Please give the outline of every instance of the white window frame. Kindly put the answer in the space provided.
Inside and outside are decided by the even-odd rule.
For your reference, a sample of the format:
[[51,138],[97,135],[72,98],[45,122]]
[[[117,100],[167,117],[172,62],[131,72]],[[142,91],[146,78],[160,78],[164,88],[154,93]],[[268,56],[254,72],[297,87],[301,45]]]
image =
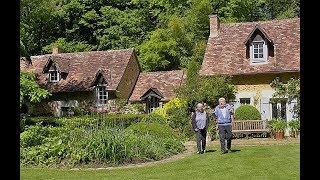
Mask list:
[[[51,82],[59,82],[61,77],[60,78],[60,74],[58,70],[49,70],[48,73],[48,81]],[[53,80],[52,78],[52,76],[53,78],[52,73],[56,73],[55,77],[57,78]]]
[[108,98],[108,91],[107,91],[105,86],[96,86],[96,95],[97,103],[96,101],[97,106],[105,106],[107,104]]
[[[267,42],[264,40],[260,41],[253,41],[250,46],[250,63],[253,64],[266,64],[267,62],[268,53]],[[263,43],[263,49],[262,47],[263,51],[263,58],[254,58],[254,44],[256,43]]]

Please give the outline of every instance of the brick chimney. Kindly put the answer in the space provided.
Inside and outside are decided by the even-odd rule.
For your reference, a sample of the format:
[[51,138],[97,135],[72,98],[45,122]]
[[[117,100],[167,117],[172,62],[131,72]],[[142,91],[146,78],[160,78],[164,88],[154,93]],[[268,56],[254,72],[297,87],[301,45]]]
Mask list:
[[209,37],[217,37],[218,35],[219,30],[220,26],[220,23],[217,15],[211,15],[209,16],[210,20],[210,33]]
[[52,54],[55,54],[62,53],[62,49],[58,46],[54,46],[56,47],[53,47],[52,52]]

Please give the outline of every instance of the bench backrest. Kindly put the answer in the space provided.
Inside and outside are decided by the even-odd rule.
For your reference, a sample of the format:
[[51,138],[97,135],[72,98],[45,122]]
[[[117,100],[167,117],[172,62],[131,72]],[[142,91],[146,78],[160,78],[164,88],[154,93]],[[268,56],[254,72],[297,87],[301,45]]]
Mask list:
[[267,120],[236,120],[232,122],[232,129],[235,130],[246,130],[263,129],[267,129]]

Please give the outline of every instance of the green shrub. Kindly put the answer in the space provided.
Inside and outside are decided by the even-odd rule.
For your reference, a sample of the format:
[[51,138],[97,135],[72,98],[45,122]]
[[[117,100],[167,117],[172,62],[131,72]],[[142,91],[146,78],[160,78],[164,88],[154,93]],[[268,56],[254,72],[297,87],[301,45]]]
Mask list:
[[67,117],[60,118],[56,121],[57,123],[65,126],[76,127],[83,126],[87,127],[104,126],[121,128],[125,128],[131,125],[132,124],[139,122],[147,115],[145,114],[99,114],[101,115],[87,116]]
[[296,131],[300,130],[300,120],[291,120],[288,124],[289,127],[291,131]]
[[144,109],[145,105],[143,104],[136,103],[134,104],[127,104],[121,108],[123,109],[119,110],[122,112],[120,113],[127,114],[140,114],[145,113]]
[[148,114],[141,120],[148,122],[157,122],[161,124],[168,124],[167,118],[166,120],[163,116],[162,116],[158,114],[152,113]]
[[186,137],[187,138],[190,140],[192,139],[192,141],[195,137],[195,133],[191,123],[191,120],[185,127],[184,125],[183,133]]
[[162,106],[164,107],[160,107],[153,111],[152,114],[155,114],[160,115],[165,119],[166,119],[168,124],[174,129],[178,129],[180,132],[184,132],[183,131],[190,121],[190,117],[188,111],[188,105],[186,100],[178,98],[174,98],[167,103]]
[[26,124],[27,123],[25,123],[27,118],[25,114],[20,114],[20,133],[24,131]]
[[59,123],[57,121],[58,118],[57,117],[47,116],[40,116],[38,117],[27,117],[25,123],[27,125],[32,125],[39,124],[39,123],[43,125],[44,126],[59,126]]
[[43,143],[44,139],[48,136],[49,132],[47,128],[42,126],[43,125],[36,125],[32,126],[26,127],[25,131],[21,133],[20,134],[20,145],[23,147],[29,147],[39,145]]
[[235,120],[261,120],[261,115],[259,111],[254,106],[250,105],[243,105],[239,107],[238,107],[235,112]]
[[269,121],[269,126],[275,131],[281,130],[285,130],[288,126],[288,124],[285,120],[279,119],[273,119]]
[[[44,127],[37,124],[36,131],[32,128],[27,129],[21,136],[23,142],[20,147],[20,162],[22,166],[33,166],[42,165],[46,166],[56,165],[62,162],[64,166],[72,166],[76,164],[82,164],[98,162],[98,163],[117,164],[131,162],[136,159],[144,160],[149,159],[158,160],[173,154],[183,151],[184,147],[181,141],[172,137],[172,132],[160,125],[160,129],[158,125],[151,126],[149,133],[134,133],[134,131],[129,129],[125,130],[106,127],[82,127],[71,129],[66,128],[68,127]],[[24,145],[28,142],[27,138],[31,139],[36,138],[38,143],[29,143],[29,145]],[[35,136],[35,132],[42,134],[39,140],[39,136]],[[28,133],[33,135],[26,136],[27,132]]]
[[159,122],[139,122],[128,127],[127,130],[131,130],[135,133],[139,135],[147,135],[145,134],[151,135],[158,138],[158,137],[163,138],[172,138],[176,137],[172,128],[166,125],[158,123]]

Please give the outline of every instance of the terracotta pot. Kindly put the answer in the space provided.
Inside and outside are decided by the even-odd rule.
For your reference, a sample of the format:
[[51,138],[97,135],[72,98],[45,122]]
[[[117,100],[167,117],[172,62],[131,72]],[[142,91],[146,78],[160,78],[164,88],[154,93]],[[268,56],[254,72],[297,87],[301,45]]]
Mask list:
[[284,137],[284,131],[282,130],[277,130],[279,131],[275,131],[275,139],[283,139]]

